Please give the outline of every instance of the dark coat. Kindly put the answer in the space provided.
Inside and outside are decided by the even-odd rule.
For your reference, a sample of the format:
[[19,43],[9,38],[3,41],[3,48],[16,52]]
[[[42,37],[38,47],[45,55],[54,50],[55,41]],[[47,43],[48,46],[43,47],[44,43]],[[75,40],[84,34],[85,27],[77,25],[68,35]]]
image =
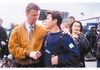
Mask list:
[[[8,54],[8,53],[7,40],[7,36],[6,31],[1,25],[0,28],[0,58],[3,58],[4,55]],[[7,44],[4,46],[2,46],[1,41],[3,41]]]
[[[79,62],[80,54],[79,49],[77,48],[73,40],[70,35],[66,34],[62,34],[61,32],[57,33],[51,33],[46,35],[43,47],[44,47],[44,61],[45,67],[78,67],[80,66],[80,60]],[[51,61],[52,55],[58,56],[58,65],[54,65],[54,66],[51,64]]]

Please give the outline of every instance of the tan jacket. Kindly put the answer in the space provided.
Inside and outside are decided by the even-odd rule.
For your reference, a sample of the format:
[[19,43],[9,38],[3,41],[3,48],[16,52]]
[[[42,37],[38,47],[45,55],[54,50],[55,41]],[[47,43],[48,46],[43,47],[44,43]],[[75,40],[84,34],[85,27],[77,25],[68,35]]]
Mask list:
[[10,53],[12,54],[15,59],[15,61],[23,65],[30,64],[31,64],[35,61],[34,60],[29,58],[30,59],[27,59],[25,53],[26,55],[26,50],[29,49],[31,50],[29,51],[36,51],[41,49],[44,37],[46,35],[47,31],[46,29],[38,25],[35,25],[35,29],[34,29],[31,42],[30,42],[27,30],[26,29],[24,24],[20,24],[22,25],[19,25],[16,27],[15,28],[12,32],[10,36],[9,43],[9,45],[8,45]]

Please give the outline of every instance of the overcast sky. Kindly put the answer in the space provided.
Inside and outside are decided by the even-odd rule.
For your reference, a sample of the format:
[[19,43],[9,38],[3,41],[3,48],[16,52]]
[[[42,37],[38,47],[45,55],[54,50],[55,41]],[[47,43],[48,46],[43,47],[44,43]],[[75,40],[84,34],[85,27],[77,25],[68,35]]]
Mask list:
[[41,2],[37,0],[27,0],[26,2],[26,0],[22,2],[15,2],[16,0],[15,1],[13,0],[12,1],[8,0],[8,2],[4,0],[2,0],[6,2],[0,2],[0,19],[1,17],[4,21],[3,25],[4,27],[8,27],[11,22],[13,22],[17,24],[20,23],[24,22],[26,18],[25,13],[25,8],[28,3],[31,2],[37,3],[40,7],[40,8],[45,9],[52,10],[56,10],[68,12],[70,13],[68,14],[76,17],[76,19],[81,19],[83,17],[80,13],[82,12],[86,15],[91,15],[97,12],[100,12],[100,2],[86,2],[82,3],[78,2],[80,3],[76,2],[70,2],[72,3],[63,2],[52,2],[54,1],[50,2],[44,2],[46,1],[42,2]]

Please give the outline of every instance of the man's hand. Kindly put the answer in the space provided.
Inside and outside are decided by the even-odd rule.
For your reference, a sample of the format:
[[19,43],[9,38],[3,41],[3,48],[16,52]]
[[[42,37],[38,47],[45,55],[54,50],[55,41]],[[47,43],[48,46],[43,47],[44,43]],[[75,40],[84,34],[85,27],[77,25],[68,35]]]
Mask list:
[[58,56],[52,56],[51,61],[52,65],[57,65],[58,63]]
[[36,60],[41,56],[41,52],[37,51],[33,51],[29,53],[31,54],[29,56],[34,59]]
[[36,54],[37,58],[40,58],[41,56],[41,52],[39,51],[38,50]]
[[1,41],[1,45],[4,46],[7,44],[3,41]]

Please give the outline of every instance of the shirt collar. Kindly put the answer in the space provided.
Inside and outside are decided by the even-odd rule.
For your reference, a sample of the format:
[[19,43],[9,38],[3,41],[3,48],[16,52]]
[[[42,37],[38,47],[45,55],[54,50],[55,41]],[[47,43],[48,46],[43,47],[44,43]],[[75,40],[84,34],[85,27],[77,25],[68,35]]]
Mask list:
[[[30,30],[30,25],[26,20],[25,26],[28,31]],[[32,26],[34,27],[34,23]]]

